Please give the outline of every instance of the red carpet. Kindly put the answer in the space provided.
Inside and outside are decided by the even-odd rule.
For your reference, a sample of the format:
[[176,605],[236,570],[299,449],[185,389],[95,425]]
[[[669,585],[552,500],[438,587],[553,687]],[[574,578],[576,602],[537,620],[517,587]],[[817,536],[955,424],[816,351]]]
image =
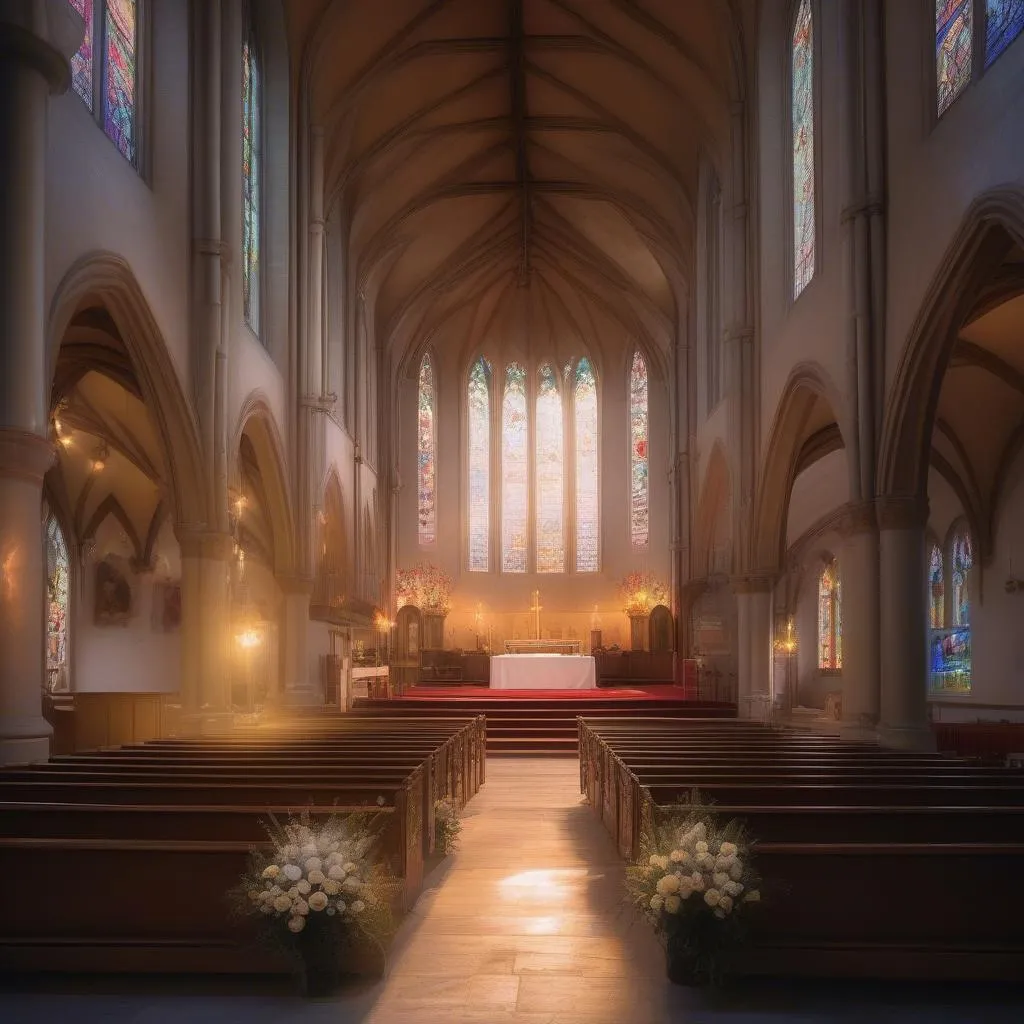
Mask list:
[[566,701],[577,702],[618,700],[639,701],[669,701],[684,702],[688,699],[684,688],[668,684],[652,684],[634,688],[599,688],[590,690],[544,689],[493,690],[485,686],[462,685],[449,687],[417,686],[403,693],[401,699],[430,701],[437,700],[463,700],[476,703],[482,699]]

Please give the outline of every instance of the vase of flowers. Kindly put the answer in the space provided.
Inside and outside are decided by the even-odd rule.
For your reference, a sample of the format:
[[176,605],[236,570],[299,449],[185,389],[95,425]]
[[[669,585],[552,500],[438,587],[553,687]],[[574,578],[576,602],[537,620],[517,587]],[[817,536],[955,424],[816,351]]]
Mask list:
[[652,925],[665,947],[668,978],[676,984],[700,985],[719,981],[723,971],[722,954],[744,942],[746,920],[751,905],[760,902],[759,878],[753,863],[752,844],[742,825],[734,820],[724,823],[694,793],[682,813],[667,816],[641,839],[641,858],[627,869],[626,883],[627,897]]
[[399,886],[397,880],[371,858],[378,838],[374,819],[368,815],[332,816],[324,822],[313,822],[306,813],[281,825],[274,817],[266,827],[271,840],[270,849],[253,850],[247,872],[232,894],[237,911],[257,919],[260,939],[292,958],[303,993],[310,996],[326,995],[337,987],[342,977],[366,966],[370,949],[383,956],[383,942],[392,932],[391,904]]
[[435,846],[446,856],[456,851],[461,830],[461,814],[457,803],[450,797],[446,797],[435,802],[434,812],[435,830]]

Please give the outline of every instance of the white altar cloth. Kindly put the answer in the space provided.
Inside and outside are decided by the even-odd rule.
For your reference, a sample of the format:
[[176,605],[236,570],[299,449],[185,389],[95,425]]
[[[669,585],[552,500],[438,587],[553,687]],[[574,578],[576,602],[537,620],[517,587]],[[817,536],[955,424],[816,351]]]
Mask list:
[[537,654],[493,655],[490,664],[490,688],[496,689],[596,689],[595,659],[591,656]]

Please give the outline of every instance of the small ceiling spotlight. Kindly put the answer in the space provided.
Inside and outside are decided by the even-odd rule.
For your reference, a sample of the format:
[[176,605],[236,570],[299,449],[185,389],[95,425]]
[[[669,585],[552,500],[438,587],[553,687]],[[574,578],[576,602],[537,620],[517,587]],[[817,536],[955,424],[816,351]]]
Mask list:
[[100,473],[105,469],[109,458],[109,451],[108,446],[104,443],[99,446],[95,451],[91,461],[91,471],[95,473]]

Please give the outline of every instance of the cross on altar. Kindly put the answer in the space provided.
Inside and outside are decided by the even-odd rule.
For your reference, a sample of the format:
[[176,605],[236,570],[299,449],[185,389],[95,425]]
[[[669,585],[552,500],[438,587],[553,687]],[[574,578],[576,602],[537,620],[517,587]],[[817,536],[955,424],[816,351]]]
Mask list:
[[540,612],[542,608],[539,603],[539,590],[532,591],[532,604],[529,610],[534,613],[534,623],[535,639],[541,639],[540,626]]

